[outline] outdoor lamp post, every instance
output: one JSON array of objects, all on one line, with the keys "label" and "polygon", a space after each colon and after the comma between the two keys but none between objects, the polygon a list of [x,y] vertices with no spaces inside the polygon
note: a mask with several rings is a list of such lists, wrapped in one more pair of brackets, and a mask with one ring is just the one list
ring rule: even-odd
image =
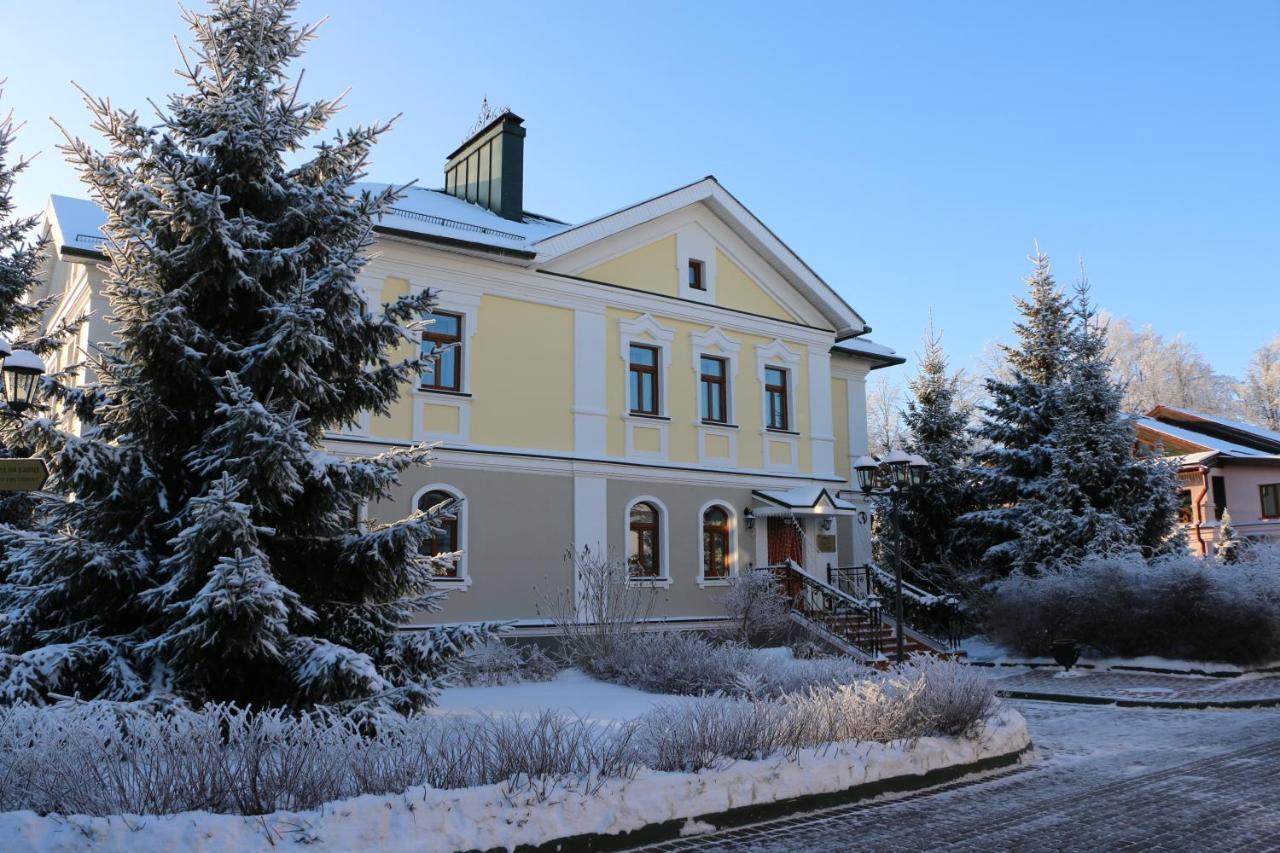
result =
[{"label": "outdoor lamp post", "polygon": [[2,387],[4,400],[8,411],[14,414],[20,414],[32,405],[39,386],[39,379],[46,371],[45,364],[41,358],[29,350],[13,350],[8,341],[0,336],[0,373],[3,377]]},{"label": "outdoor lamp post", "polygon": [[901,548],[900,502],[906,491],[924,485],[930,463],[921,456],[907,453],[896,448],[879,461],[873,456],[865,455],[856,459],[853,466],[861,490],[865,495],[878,494],[887,496],[890,504],[890,518],[894,544],[895,613],[896,659],[900,664],[905,660],[904,607]]}]

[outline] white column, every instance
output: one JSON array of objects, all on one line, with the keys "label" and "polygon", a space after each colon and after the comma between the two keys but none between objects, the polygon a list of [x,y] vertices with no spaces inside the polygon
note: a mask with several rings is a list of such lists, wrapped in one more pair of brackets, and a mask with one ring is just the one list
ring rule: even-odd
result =
[{"label": "white column", "polygon": [[606,453],[607,401],[606,389],[608,360],[605,353],[606,339],[605,315],[602,310],[579,308],[574,311],[574,402],[572,411],[574,427],[574,453],[583,457],[604,457]]},{"label": "white column", "polygon": [[811,463],[813,475],[817,477],[834,477],[834,443],[832,407],[832,381],[829,349],[820,349],[810,346],[809,351],[809,380]]},{"label": "white column", "polygon": [[[608,558],[608,537],[607,482],[605,475],[575,473],[573,483],[573,547],[575,553],[579,553],[585,548],[590,548],[593,553]],[[578,577],[574,576],[574,595],[579,604],[579,618],[583,616],[581,608],[581,591],[578,587]]]}]

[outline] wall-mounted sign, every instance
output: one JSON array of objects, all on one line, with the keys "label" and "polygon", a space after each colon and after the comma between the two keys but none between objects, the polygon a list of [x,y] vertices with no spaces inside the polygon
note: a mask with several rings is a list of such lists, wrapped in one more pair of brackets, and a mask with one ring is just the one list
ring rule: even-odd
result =
[{"label": "wall-mounted sign", "polygon": [[44,460],[36,458],[24,459],[0,459],[0,491],[36,491],[43,487],[48,478],[48,469]]},{"label": "wall-mounted sign", "polygon": [[827,534],[819,533],[816,538],[816,544],[818,552],[835,552],[837,547],[835,534]]}]

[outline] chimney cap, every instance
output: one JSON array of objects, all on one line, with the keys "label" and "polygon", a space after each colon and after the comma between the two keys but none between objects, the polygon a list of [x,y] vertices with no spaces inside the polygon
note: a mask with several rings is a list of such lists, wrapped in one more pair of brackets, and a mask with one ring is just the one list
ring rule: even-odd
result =
[{"label": "chimney cap", "polygon": [[510,123],[520,126],[525,120],[507,108],[505,110],[474,132],[460,145],[452,152],[446,156],[446,161],[451,160],[459,154],[479,138],[487,133],[495,126],[501,123]]}]

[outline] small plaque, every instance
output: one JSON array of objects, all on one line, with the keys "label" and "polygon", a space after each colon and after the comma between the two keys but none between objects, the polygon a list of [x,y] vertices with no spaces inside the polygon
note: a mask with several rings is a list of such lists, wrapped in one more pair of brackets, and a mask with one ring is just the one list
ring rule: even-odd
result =
[{"label": "small plaque", "polygon": [[818,534],[816,538],[818,552],[835,552],[837,549],[837,538],[835,534]]},{"label": "small plaque", "polygon": [[48,478],[48,469],[44,460],[36,458],[26,459],[0,459],[0,491],[37,491],[43,487]]}]

